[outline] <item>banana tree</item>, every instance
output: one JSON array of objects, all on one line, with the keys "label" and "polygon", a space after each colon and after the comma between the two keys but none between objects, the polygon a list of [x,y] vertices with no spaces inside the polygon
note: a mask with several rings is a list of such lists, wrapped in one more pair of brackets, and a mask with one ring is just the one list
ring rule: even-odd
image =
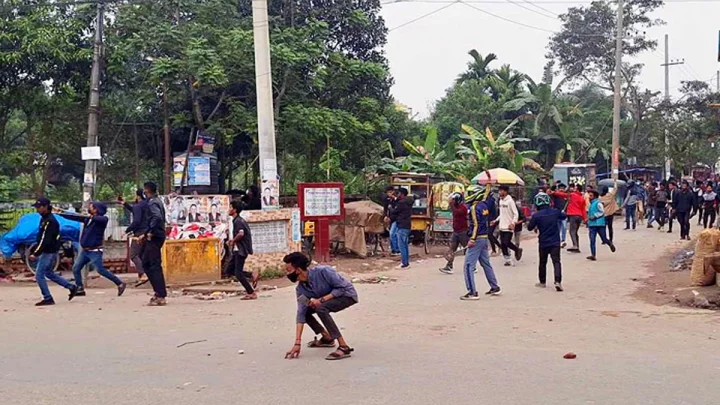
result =
[{"label": "banana tree", "polygon": [[473,166],[474,172],[495,167],[502,167],[519,173],[525,168],[536,170],[542,170],[541,166],[532,159],[539,153],[533,150],[520,151],[515,148],[515,144],[521,142],[530,142],[529,138],[513,138],[512,128],[519,122],[515,119],[496,137],[488,127],[484,133],[468,125],[462,125],[463,132],[459,137],[470,142],[470,147],[463,145],[458,147],[458,153]]}]

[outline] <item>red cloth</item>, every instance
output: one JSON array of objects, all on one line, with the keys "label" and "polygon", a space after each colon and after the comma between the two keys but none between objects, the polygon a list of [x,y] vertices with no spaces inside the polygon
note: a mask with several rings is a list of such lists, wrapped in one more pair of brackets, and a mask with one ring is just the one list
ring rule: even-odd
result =
[{"label": "red cloth", "polygon": [[456,233],[467,232],[469,228],[468,223],[468,207],[464,204],[458,204],[452,203],[451,205],[453,220],[453,231]]},{"label": "red cloth", "polygon": [[585,200],[582,194],[578,192],[574,192],[568,193],[560,191],[555,191],[550,194],[559,197],[568,199],[567,216],[580,216],[583,218],[583,222],[587,220],[587,209]]}]

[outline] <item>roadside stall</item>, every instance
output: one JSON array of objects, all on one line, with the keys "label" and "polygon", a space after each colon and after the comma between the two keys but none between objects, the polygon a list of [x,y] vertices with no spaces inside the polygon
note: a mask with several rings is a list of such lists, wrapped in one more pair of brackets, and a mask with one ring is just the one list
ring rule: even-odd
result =
[{"label": "roadside stall", "polygon": [[398,188],[408,189],[408,193],[413,199],[411,227],[411,237],[414,244],[422,243],[426,254],[429,254],[429,245],[430,233],[432,229],[433,213],[433,208],[431,203],[433,178],[428,174],[424,174],[407,172],[392,173],[390,184]]},{"label": "roadside stall", "polygon": [[449,199],[452,194],[457,192],[464,195],[465,189],[463,184],[456,182],[442,182],[433,185],[432,190],[432,203],[433,211],[432,234],[432,240],[435,242],[448,243],[453,233],[453,222],[452,211],[449,203]]},{"label": "roadside stall", "polygon": [[[363,258],[369,255],[376,255],[380,247],[380,236],[385,230],[383,219],[384,214],[382,206],[369,200],[364,201],[358,201],[345,204],[345,215],[343,219],[339,220],[331,221],[330,228],[331,242],[342,243],[347,250],[352,252]],[[372,247],[368,252],[368,244]]]}]

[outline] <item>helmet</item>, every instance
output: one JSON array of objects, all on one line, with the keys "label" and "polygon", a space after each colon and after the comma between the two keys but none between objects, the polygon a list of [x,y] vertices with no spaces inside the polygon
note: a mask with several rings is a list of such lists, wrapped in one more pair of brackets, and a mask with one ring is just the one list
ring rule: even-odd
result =
[{"label": "helmet", "polygon": [[453,200],[455,204],[460,204],[463,202],[464,198],[462,194],[462,193],[457,192],[453,192],[450,196],[452,200]]},{"label": "helmet", "polygon": [[468,204],[473,203],[477,201],[480,201],[485,199],[487,195],[487,188],[483,185],[470,185],[466,190],[466,195],[465,199]]},{"label": "helmet", "polygon": [[543,192],[541,192],[536,195],[534,199],[534,203],[536,207],[545,206],[549,206],[551,202],[550,196]]}]

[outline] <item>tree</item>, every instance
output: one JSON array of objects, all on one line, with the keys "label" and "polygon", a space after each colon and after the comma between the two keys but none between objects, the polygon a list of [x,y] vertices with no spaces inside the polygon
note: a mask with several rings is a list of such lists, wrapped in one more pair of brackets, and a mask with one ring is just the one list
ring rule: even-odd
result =
[{"label": "tree", "polygon": [[462,73],[457,80],[457,84],[462,84],[470,80],[482,80],[492,74],[492,70],[489,69],[489,64],[498,59],[496,54],[490,53],[483,57],[477,50],[473,49],[467,53],[472,57],[472,61],[468,63],[467,71]]}]

